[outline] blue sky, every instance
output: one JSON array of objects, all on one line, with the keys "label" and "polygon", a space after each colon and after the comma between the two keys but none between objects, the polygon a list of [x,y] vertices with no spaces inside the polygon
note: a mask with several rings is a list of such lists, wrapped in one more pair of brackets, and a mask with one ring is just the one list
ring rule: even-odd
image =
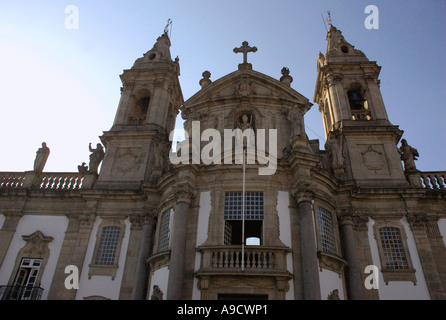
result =
[{"label": "blue sky", "polygon": [[[168,18],[173,19],[171,57],[179,56],[181,68],[180,80],[185,101],[198,91],[202,72],[209,69],[213,81],[237,69],[243,57],[231,51],[245,40],[259,49],[248,57],[254,69],[279,80],[282,67],[287,66],[293,79],[292,87],[312,102],[317,74],[316,63],[319,51],[324,53],[326,48],[326,31],[321,15],[330,10],[334,26],[342,31],[346,40],[383,68],[380,75],[382,93],[390,121],[404,131],[403,137],[421,153],[416,166],[423,171],[435,171],[446,170],[446,156],[445,135],[446,114],[443,97],[446,91],[445,72],[446,35],[444,25],[446,1],[353,0],[277,1],[250,0],[228,1],[197,0],[179,1],[57,1],[2,1],[0,5],[0,137],[3,152],[0,161],[0,171],[21,171],[32,170],[35,154],[43,141],[47,142],[51,153],[44,171],[57,172],[74,172],[82,162],[88,162],[88,143],[98,144],[100,135],[111,128],[120,97],[120,74],[151,48],[163,31]],[[320,139],[320,146],[324,145],[324,132],[318,106],[314,105],[304,118],[309,139]],[[363,11],[368,4],[379,8],[379,29],[366,30],[364,21],[368,15]],[[67,5],[75,5],[79,11],[79,28],[70,30],[65,27]]]}]

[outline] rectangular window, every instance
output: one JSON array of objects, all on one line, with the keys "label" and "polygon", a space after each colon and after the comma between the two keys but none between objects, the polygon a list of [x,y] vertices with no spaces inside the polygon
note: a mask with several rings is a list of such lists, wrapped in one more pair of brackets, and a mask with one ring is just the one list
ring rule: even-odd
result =
[{"label": "rectangular window", "polygon": [[161,218],[159,234],[158,252],[169,250],[170,240],[171,227],[173,215],[173,209],[171,208],[163,213]]},{"label": "rectangular window", "polygon": [[383,253],[383,257],[385,261],[385,267],[389,270],[404,270],[409,269],[409,265],[401,236],[399,228],[393,227],[384,227],[379,229],[379,231]]},{"label": "rectangular window", "polygon": [[42,259],[23,258],[21,262],[15,278],[13,287],[10,292],[8,292],[10,299],[15,300],[28,300],[32,299],[36,292],[37,294],[36,287],[37,277],[42,263]]},{"label": "rectangular window", "polygon": [[318,206],[317,210],[317,214],[319,230],[319,239],[321,250],[328,253],[332,254],[336,254],[336,246],[334,228],[333,217],[331,213],[327,210]]},{"label": "rectangular window", "polygon": [[[242,241],[243,216],[242,207],[243,201],[242,192],[226,192],[225,196],[224,217],[225,221],[224,240],[224,245],[241,245]],[[264,207],[264,203],[263,192],[245,192],[245,203],[244,216],[245,222],[244,229],[245,242],[247,238],[258,238],[258,241],[254,241],[251,243],[258,243],[262,244],[263,240],[263,229]]]},{"label": "rectangular window", "polygon": [[114,226],[106,227],[103,228],[100,242],[97,253],[96,258],[95,264],[99,265],[110,266],[115,264],[115,259],[116,257],[118,244],[121,228]]}]

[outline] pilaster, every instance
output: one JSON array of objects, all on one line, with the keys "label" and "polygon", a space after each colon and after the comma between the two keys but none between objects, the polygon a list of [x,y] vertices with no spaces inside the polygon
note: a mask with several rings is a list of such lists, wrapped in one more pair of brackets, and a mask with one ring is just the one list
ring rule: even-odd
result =
[{"label": "pilaster", "polygon": [[76,297],[77,289],[66,289],[64,283],[67,276],[65,273],[66,266],[73,265],[78,268],[80,278],[83,267],[85,256],[90,238],[91,233],[96,217],[94,214],[86,213],[72,213],[68,214],[69,222],[57,264],[52,283],[48,296],[48,300],[74,300]]}]

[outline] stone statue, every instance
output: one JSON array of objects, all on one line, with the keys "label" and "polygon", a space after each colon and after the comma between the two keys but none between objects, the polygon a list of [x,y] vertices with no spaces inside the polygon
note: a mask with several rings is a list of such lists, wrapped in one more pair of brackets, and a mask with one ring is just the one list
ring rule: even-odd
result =
[{"label": "stone statue", "polygon": [[151,298],[151,300],[163,300],[163,293],[161,289],[160,289],[158,285],[154,285],[153,288],[153,292]]},{"label": "stone statue", "polygon": [[335,289],[328,295],[327,300],[340,300],[339,293],[338,289]]},{"label": "stone statue", "polygon": [[38,172],[42,172],[47,160],[50,153],[50,149],[47,146],[45,142],[43,142],[42,145],[42,147],[38,149],[37,153],[36,151],[36,156],[34,164],[34,171]]},{"label": "stone statue", "polygon": [[105,153],[103,147],[100,143],[97,144],[97,148],[92,150],[91,146],[91,142],[89,145],[89,151],[92,152],[90,156],[89,169],[88,171],[92,173],[97,173],[97,170],[101,162],[104,158]]},{"label": "stone statue", "polygon": [[88,171],[88,165],[87,167],[85,162],[82,162],[82,164],[78,166],[78,172],[81,173],[87,173]]},{"label": "stone statue", "polygon": [[164,168],[164,163],[168,153],[169,149],[169,144],[165,142],[160,142],[154,141],[154,150],[155,162],[154,167],[160,168]]},{"label": "stone statue", "polygon": [[[251,129],[247,138],[249,146],[253,146],[255,143],[255,139],[252,122],[252,114],[250,118],[247,114],[243,114],[241,118],[237,123],[237,127],[243,132],[248,129]],[[243,141],[243,147],[247,146],[247,142]],[[243,139],[243,137],[239,137],[238,140],[240,144],[240,139]]]},{"label": "stone statue", "polygon": [[344,167],[344,159],[342,149],[342,140],[340,135],[336,133],[335,137],[330,138],[325,144],[325,148],[328,153],[329,162],[332,167],[335,168]]},{"label": "stone statue", "polygon": [[299,108],[295,106],[287,113],[287,118],[291,123],[291,140],[295,137],[299,137],[303,135],[303,113]]},{"label": "stone statue", "polygon": [[413,171],[417,170],[414,162],[419,156],[417,149],[413,148],[409,145],[405,139],[401,139],[401,146],[398,150],[398,151],[400,155],[400,159],[404,162],[404,165],[405,171]]}]

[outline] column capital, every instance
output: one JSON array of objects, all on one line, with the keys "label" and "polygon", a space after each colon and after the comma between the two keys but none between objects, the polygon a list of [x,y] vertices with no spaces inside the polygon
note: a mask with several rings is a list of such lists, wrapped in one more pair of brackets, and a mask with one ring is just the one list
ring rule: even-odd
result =
[{"label": "column capital", "polygon": [[190,204],[195,196],[196,196],[196,192],[195,190],[190,184],[186,183],[180,183],[172,187],[176,201],[177,203],[182,202],[184,202]]},{"label": "column capital", "polygon": [[316,188],[312,183],[308,182],[298,182],[295,187],[296,188],[292,189],[291,193],[298,205],[299,204],[303,202],[311,202],[314,198],[316,192]]},{"label": "column capital", "polygon": [[415,230],[420,231],[426,230],[428,219],[426,214],[408,214],[407,216],[407,220],[409,223],[412,230],[415,231]]}]

